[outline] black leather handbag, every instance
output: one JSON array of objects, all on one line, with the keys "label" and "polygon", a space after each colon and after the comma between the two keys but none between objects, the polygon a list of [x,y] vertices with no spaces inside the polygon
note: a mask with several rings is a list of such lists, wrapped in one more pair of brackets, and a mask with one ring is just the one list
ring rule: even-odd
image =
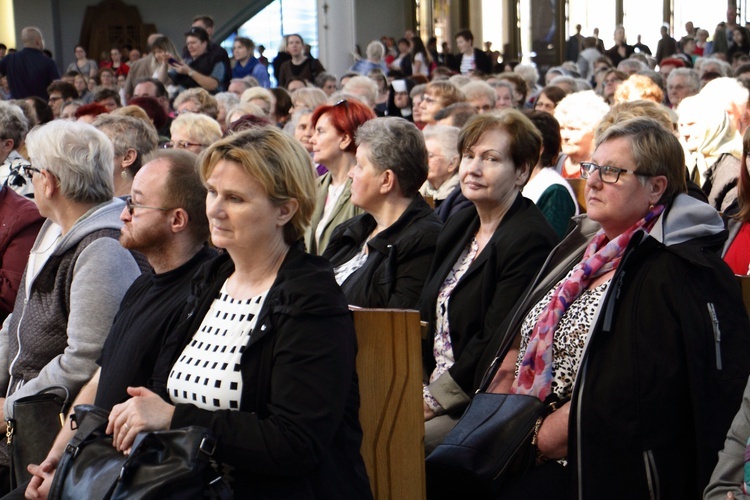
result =
[{"label": "black leather handbag", "polygon": [[558,403],[554,394],[545,403],[533,396],[517,394],[497,394],[485,392],[508,351],[514,337],[510,335],[504,341],[493,363],[485,374],[479,390],[456,425],[426,459],[426,472],[428,497],[432,499],[446,498],[482,498],[495,497],[497,492],[509,479],[521,476],[535,465],[536,447],[532,441],[544,418]]},{"label": "black leather handbag", "polygon": [[216,439],[209,430],[201,427],[190,427],[172,430],[140,433],[136,439],[129,455],[124,455],[112,446],[112,437],[105,434],[108,412],[92,405],[81,405],[74,408],[73,422],[77,431],[63,454],[50,489],[49,499],[78,499],[85,498],[90,500],[119,499],[170,499],[201,498],[211,489],[217,499],[230,499],[232,495],[227,485],[211,466],[210,459],[216,449]]},{"label": "black leather handbag", "polygon": [[523,395],[479,393],[475,395],[467,409],[457,424],[445,438],[426,459],[430,498],[448,498],[467,495],[471,497],[490,497],[507,479],[521,475],[534,465],[536,453],[531,441],[536,426],[540,425],[546,412],[546,406],[536,397]]},{"label": "black leather handbag", "polygon": [[71,403],[68,388],[61,386],[51,386],[34,395],[21,398],[13,402],[13,419],[6,419],[7,427],[6,435],[11,464],[11,486],[14,488],[30,479],[31,475],[27,470],[27,465],[32,463],[38,464],[45,459],[58,433],[64,424],[69,407]]}]

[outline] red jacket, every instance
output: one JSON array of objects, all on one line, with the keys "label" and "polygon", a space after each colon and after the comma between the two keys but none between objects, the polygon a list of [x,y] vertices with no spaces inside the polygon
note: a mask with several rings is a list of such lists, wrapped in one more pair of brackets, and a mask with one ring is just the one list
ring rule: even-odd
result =
[{"label": "red jacket", "polygon": [[18,194],[6,187],[1,187],[0,192],[0,321],[4,321],[13,309],[20,281],[27,263],[30,250],[45,219],[41,216],[34,202]]}]

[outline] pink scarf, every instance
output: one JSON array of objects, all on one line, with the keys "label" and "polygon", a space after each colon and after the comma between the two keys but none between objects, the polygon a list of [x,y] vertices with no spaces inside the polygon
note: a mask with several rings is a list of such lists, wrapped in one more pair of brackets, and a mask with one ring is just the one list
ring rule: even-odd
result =
[{"label": "pink scarf", "polygon": [[646,216],[609,243],[603,230],[599,231],[586,248],[582,261],[575,267],[570,277],[561,283],[554,292],[549,303],[542,312],[532,332],[516,378],[511,389],[512,393],[533,395],[544,401],[551,392],[552,376],[554,333],[562,317],[569,307],[583,292],[592,280],[616,268],[620,261],[624,252],[632,237],[638,230],[643,229],[647,232],[652,228],[657,216],[663,212],[665,205],[658,205],[650,210]]}]

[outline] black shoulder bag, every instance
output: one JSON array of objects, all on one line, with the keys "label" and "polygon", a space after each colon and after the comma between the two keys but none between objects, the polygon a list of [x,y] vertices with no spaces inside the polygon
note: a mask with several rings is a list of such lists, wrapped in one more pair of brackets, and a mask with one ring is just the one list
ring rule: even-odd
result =
[{"label": "black shoulder bag", "polygon": [[495,360],[486,373],[479,389],[457,424],[426,459],[428,498],[481,498],[492,497],[509,479],[521,476],[535,465],[536,455],[536,443],[532,441],[543,420],[561,402],[543,402],[533,396],[517,394],[497,394],[485,392],[508,351],[514,338],[511,334],[504,342]]},{"label": "black shoulder bag", "polygon": [[205,492],[212,490],[218,499],[231,499],[232,494],[225,482],[211,467],[210,458],[216,449],[216,439],[208,429],[196,426],[171,430],[140,433],[135,440],[130,455],[124,455],[112,446],[112,437],[105,434],[109,413],[92,405],[75,406],[75,414],[71,417],[77,433],[68,445],[59,463],[49,494],[49,499],[75,499],[86,498],[91,500],[118,499],[169,499],[202,498]]},{"label": "black shoulder bag", "polygon": [[46,457],[66,419],[66,415],[71,403],[68,389],[63,386],[51,386],[34,395],[17,399],[13,404],[13,419],[6,419],[7,428],[6,435],[11,464],[11,487],[15,488],[32,478],[26,467],[30,464],[40,464]]}]

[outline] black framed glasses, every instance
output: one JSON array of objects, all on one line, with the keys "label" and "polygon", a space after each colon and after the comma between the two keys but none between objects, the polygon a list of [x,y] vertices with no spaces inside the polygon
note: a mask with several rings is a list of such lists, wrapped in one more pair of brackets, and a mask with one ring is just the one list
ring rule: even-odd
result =
[{"label": "black framed glasses", "polygon": [[584,179],[588,179],[598,169],[601,181],[610,184],[618,182],[619,178],[622,173],[629,173],[635,175],[646,177],[652,177],[652,174],[644,173],[616,167],[608,166],[601,166],[591,162],[581,162],[580,167],[581,177]]},{"label": "black framed glasses", "polygon": [[41,173],[41,170],[31,165],[23,165],[20,167],[23,173],[23,174],[27,179],[32,180],[33,178],[33,174],[36,173]]},{"label": "black framed glasses", "polygon": [[346,99],[340,99],[334,106],[334,107],[343,106],[348,109],[348,100]]},{"label": "black framed glasses", "polygon": [[149,209],[163,211],[168,211],[172,210],[171,208],[155,207],[142,205],[133,203],[132,197],[128,196],[125,201],[126,201],[126,208],[131,217],[134,213],[135,208],[145,209]]}]

